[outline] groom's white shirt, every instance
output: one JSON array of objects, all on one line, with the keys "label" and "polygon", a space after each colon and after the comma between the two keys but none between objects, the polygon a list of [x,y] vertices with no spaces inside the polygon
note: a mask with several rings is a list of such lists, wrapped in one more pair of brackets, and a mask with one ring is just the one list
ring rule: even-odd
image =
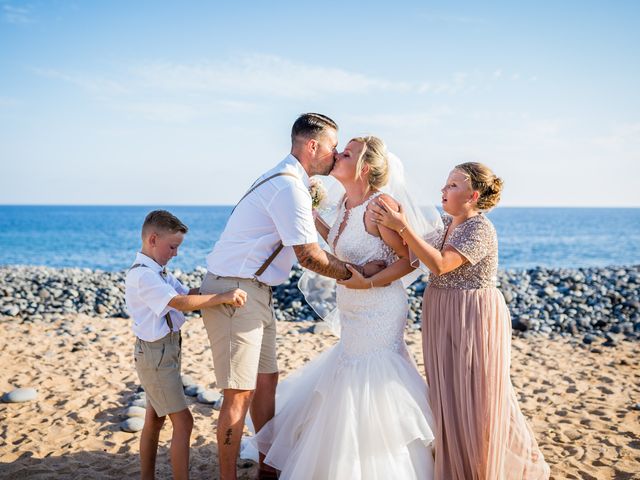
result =
[{"label": "groom's white shirt", "polygon": [[318,238],[312,214],[311,197],[309,191],[309,176],[295,157],[290,154],[274,168],[262,175],[258,181],[280,172],[292,173],[297,177],[285,176],[275,177],[256,189],[240,202],[211,253],[207,257],[207,270],[213,274],[230,277],[253,278],[256,272],[277,247],[279,240],[285,246],[268,268],[258,279],[262,282],[272,286],[280,284],[287,280],[291,269],[296,260],[296,256],[292,246],[317,242]]}]

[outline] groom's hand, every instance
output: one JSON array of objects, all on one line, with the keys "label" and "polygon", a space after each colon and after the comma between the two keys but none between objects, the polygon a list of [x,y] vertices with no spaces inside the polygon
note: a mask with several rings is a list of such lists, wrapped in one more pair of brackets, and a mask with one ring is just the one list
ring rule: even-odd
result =
[{"label": "groom's hand", "polygon": [[381,260],[377,260],[366,263],[363,267],[362,270],[363,275],[365,278],[370,277],[385,269],[387,266],[385,262]]}]

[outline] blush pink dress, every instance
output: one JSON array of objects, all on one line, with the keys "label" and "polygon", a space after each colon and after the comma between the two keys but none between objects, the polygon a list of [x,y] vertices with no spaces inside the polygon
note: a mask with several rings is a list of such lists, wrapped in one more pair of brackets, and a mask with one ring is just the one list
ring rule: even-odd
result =
[{"label": "blush pink dress", "polygon": [[436,248],[453,247],[469,261],[449,273],[438,276],[432,274],[423,299],[423,351],[431,405],[435,422],[435,478],[441,480],[549,479],[550,470],[539,449],[531,429],[519,408],[510,378],[511,320],[503,295],[496,287],[498,258],[497,237],[493,224],[482,213],[457,226],[444,242],[452,217],[443,217],[445,229],[436,241]]}]

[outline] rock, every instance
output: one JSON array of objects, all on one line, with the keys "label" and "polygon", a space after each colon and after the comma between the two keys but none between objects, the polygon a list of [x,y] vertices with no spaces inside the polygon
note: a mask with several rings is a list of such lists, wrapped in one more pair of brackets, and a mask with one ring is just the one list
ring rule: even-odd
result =
[{"label": "rock", "polygon": [[181,375],[181,379],[182,381],[183,387],[193,386],[197,385],[197,382],[189,375],[184,374],[186,375]]},{"label": "rock", "polygon": [[38,293],[38,295],[41,299],[46,301],[48,299],[52,296],[50,292],[46,289],[41,289]]},{"label": "rock", "polygon": [[146,398],[142,397],[144,398],[138,398],[133,400],[130,404],[130,406],[135,407],[146,408],[147,403]]},{"label": "rock", "polygon": [[586,334],[583,338],[583,343],[587,344],[588,345],[592,344],[598,338],[591,334]]},{"label": "rock", "polygon": [[516,316],[512,317],[512,329],[516,331],[523,332],[524,332],[528,330],[528,326],[519,319],[520,318]]},{"label": "rock", "polygon": [[120,423],[120,427],[123,431],[131,433],[137,432],[142,430],[144,426],[144,417],[130,417]]},{"label": "rock", "polygon": [[214,410],[220,411],[224,398],[222,395],[219,399],[214,402],[212,406]]},{"label": "rock", "polygon": [[201,393],[205,391],[205,388],[199,385],[191,385],[184,387],[184,391],[185,395],[190,396],[197,396]]},{"label": "rock", "polygon": [[2,401],[6,403],[18,403],[31,401],[36,400],[38,394],[36,388],[25,387],[27,388],[19,388],[9,392],[5,393],[2,398]]},{"label": "rock", "polygon": [[218,391],[214,390],[204,390],[197,395],[197,402],[205,404],[213,404],[223,396]]},{"label": "rock", "polygon": [[2,312],[5,315],[14,317],[18,315],[20,313],[20,309],[16,306],[9,306],[7,307],[3,307]]},{"label": "rock", "polygon": [[313,333],[316,334],[328,334],[332,333],[331,327],[325,322],[317,322],[313,327]]},{"label": "rock", "polygon": [[138,406],[128,406],[122,413],[122,415],[126,417],[142,417],[144,418],[146,414],[146,409]]},{"label": "rock", "polygon": [[505,299],[505,302],[508,304],[512,303],[514,299],[514,296],[512,292],[508,290],[503,290],[502,292]]}]

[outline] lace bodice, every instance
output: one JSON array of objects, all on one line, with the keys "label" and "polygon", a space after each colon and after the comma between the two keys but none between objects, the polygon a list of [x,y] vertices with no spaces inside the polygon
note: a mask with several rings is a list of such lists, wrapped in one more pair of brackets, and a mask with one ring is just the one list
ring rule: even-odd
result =
[{"label": "lace bodice", "polygon": [[[367,207],[372,200],[382,193],[378,192],[371,196],[363,203],[350,209],[346,209],[346,199],[342,204],[335,223],[330,230],[328,236],[329,243],[337,257],[344,261],[359,265],[375,260],[384,260],[388,264],[394,262],[397,258],[393,250],[379,237],[373,235],[366,231],[364,217]],[[339,232],[340,227],[346,218],[346,224],[341,232]]]},{"label": "lace bodice", "polygon": [[[338,284],[336,298],[340,316],[341,332],[340,348],[342,362],[356,361],[365,356],[374,355],[382,350],[407,351],[402,339],[408,311],[407,293],[399,279],[388,286],[362,290],[348,289]],[[340,260],[359,265],[375,260],[383,260],[389,264],[397,260],[395,253],[382,239],[367,232],[365,228],[364,217],[368,203],[381,194],[379,191],[362,204],[347,211],[344,201],[335,223],[330,230],[328,237],[329,244],[333,247],[334,253]],[[346,224],[339,234],[340,226],[346,217]]]}]

